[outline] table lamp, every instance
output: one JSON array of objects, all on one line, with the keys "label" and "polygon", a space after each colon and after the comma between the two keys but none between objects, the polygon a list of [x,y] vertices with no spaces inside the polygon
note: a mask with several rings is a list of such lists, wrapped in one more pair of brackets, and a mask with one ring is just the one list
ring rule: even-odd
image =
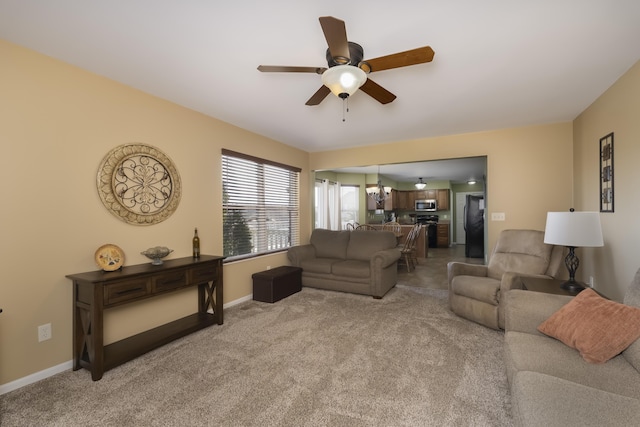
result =
[{"label": "table lamp", "polygon": [[603,239],[599,214],[598,212],[575,212],[573,208],[568,212],[548,212],[547,216],[545,232],[544,243],[564,246],[568,247],[569,252],[565,259],[565,264],[569,272],[569,280],[565,282],[561,285],[562,288],[573,292],[578,292],[585,287],[575,280],[575,273],[579,266],[579,260],[575,253],[575,247],[599,247],[603,246]]}]

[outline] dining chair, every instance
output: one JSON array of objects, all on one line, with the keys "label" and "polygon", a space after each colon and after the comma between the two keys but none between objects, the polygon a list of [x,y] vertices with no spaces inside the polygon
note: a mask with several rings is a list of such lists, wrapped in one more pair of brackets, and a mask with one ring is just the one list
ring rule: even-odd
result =
[{"label": "dining chair", "polygon": [[407,271],[409,272],[417,266],[416,243],[419,236],[420,230],[422,226],[421,224],[416,224],[409,232],[403,246],[401,250],[401,257],[399,260],[398,265],[403,264],[407,266]]},{"label": "dining chair", "polygon": [[383,224],[382,230],[385,231],[392,231],[395,233],[401,233],[402,228],[400,223],[393,221],[392,222],[388,222]]}]

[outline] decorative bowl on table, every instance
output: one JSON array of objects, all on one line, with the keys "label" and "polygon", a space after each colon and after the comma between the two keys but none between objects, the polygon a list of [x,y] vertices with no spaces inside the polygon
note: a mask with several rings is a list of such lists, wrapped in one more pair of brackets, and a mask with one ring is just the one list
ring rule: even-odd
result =
[{"label": "decorative bowl on table", "polygon": [[155,246],[157,247],[150,248],[140,253],[152,260],[151,265],[162,265],[163,263],[162,257],[163,258],[170,254],[173,250],[163,246]]}]

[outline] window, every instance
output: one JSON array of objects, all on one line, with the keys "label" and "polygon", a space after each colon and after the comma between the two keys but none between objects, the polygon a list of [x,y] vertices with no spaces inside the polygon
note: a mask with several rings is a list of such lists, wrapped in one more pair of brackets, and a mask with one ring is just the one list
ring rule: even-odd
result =
[{"label": "window", "polygon": [[356,224],[359,217],[359,186],[349,185],[342,185],[338,182],[334,182],[325,179],[316,181],[315,186],[315,228],[321,228],[333,230],[337,230],[346,229],[347,223]]},{"label": "window", "polygon": [[360,187],[351,185],[342,185],[340,188],[341,194],[341,198],[340,202],[341,212],[340,218],[342,229],[346,229],[348,223],[354,224],[358,222],[359,216],[359,201]]},{"label": "window", "polygon": [[223,217],[223,253],[228,260],[239,259],[282,250],[299,244],[299,175],[301,169],[222,149]]}]

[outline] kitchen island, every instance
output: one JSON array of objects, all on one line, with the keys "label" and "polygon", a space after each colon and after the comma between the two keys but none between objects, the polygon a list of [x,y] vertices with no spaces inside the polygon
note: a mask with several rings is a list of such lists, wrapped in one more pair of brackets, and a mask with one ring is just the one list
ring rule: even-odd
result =
[{"label": "kitchen island", "polygon": [[[416,255],[419,261],[423,258],[427,258],[428,254],[428,243],[426,235],[427,227],[423,226],[420,230],[418,238],[416,242]],[[402,237],[399,238],[399,244],[403,245],[409,232],[413,227],[413,225],[401,225]],[[367,224],[381,231],[384,225],[379,223],[377,224]]]}]

